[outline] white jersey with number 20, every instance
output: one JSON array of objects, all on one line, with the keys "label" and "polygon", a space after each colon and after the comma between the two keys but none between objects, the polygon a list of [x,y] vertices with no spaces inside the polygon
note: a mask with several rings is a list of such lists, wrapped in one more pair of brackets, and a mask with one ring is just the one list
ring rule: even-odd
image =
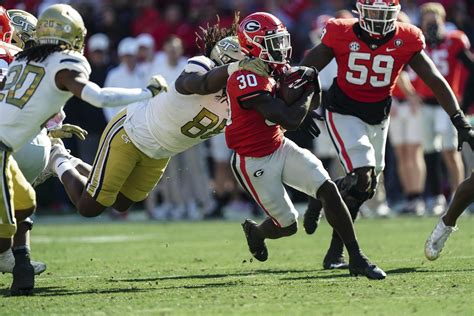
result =
[{"label": "white jersey with number 20", "polygon": [[33,137],[39,133],[46,122],[63,108],[66,101],[73,95],[71,92],[58,89],[55,82],[55,75],[64,68],[84,73],[88,78],[91,72],[89,63],[82,54],[72,51],[53,52],[44,61],[27,63],[27,60],[15,60],[9,66],[4,89],[0,94],[0,141],[15,151],[28,142]]}]

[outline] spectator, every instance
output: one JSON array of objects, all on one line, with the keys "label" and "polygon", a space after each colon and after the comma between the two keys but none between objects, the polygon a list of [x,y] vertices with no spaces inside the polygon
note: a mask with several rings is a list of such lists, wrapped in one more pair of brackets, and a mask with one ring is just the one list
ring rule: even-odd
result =
[{"label": "spectator", "polygon": [[[139,67],[137,62],[138,44],[136,39],[128,37],[121,41],[118,47],[118,55],[120,59],[120,65],[112,69],[108,74],[105,81],[105,86],[108,87],[135,88],[140,88],[145,87],[148,79],[143,69]],[[108,122],[123,108],[117,107],[119,108],[104,108],[103,111]]]}]

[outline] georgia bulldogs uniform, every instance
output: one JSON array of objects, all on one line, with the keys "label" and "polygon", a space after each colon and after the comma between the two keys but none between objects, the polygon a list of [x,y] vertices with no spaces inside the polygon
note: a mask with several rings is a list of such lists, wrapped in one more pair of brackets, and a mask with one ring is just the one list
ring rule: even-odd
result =
[{"label": "georgia bulldogs uniform", "polygon": [[[430,88],[419,78],[415,82],[416,89],[424,101],[423,116],[423,144],[425,152],[433,152],[443,150],[454,150],[457,145],[457,133],[455,128],[451,123],[449,117],[439,104]],[[458,99],[462,96],[463,83],[462,72],[464,67],[457,57],[462,51],[470,49],[470,42],[464,32],[460,31],[452,31],[447,34],[443,41],[436,46],[427,46],[426,52],[436,65],[441,74],[444,76]]]},{"label": "georgia bulldogs uniform", "polygon": [[313,197],[323,183],[330,179],[322,164],[310,151],[300,148],[290,140],[285,138],[281,127],[265,119],[257,110],[245,108],[243,102],[264,93],[269,93],[275,96],[276,84],[274,79],[262,77],[247,71],[238,71],[228,78],[227,91],[231,114],[230,120],[225,130],[227,145],[235,151],[231,159],[232,169],[235,176],[241,185],[254,199],[278,227],[287,227],[296,221],[298,214],[284,186],[286,184]]},{"label": "georgia bulldogs uniform", "polygon": [[384,169],[384,154],[389,122],[389,114],[391,103],[391,94],[401,71],[414,55],[421,51],[425,45],[421,30],[410,24],[395,22],[395,31],[378,40],[374,39],[371,43],[364,42],[361,37],[362,30],[357,19],[333,19],[328,22],[321,42],[332,50],[338,65],[338,75],[329,91],[325,100],[327,127],[335,145],[342,163],[348,174],[358,167],[374,167],[377,175]]}]

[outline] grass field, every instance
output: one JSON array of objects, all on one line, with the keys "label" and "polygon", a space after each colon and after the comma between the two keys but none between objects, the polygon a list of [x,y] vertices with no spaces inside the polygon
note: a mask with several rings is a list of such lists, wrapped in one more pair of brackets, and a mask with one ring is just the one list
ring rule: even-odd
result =
[{"label": "grass field", "polygon": [[330,230],[325,222],[314,236],[306,236],[302,229],[296,236],[268,242],[270,257],[266,263],[251,261],[240,225],[236,222],[166,223],[96,223],[92,221],[72,224],[39,224],[34,228],[33,257],[48,262],[48,270],[36,280],[36,294],[32,297],[6,297],[11,280],[10,275],[0,275],[0,288],[4,297],[0,298],[0,315],[48,315],[52,314],[117,315],[271,315],[474,315],[473,295],[474,291],[474,217],[463,217],[459,223],[461,230],[452,236],[442,257],[437,262],[428,262],[423,255],[424,241],[437,219],[429,218],[364,219],[358,222],[359,237],[366,253],[389,274],[386,280],[378,281],[349,277],[347,271],[322,271],[321,262],[329,242]]}]

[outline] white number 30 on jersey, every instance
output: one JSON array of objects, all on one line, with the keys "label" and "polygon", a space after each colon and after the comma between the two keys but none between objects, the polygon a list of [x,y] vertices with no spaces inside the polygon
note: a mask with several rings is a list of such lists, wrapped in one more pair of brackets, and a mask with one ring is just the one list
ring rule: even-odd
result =
[{"label": "white number 30 on jersey", "polygon": [[237,80],[239,80],[239,89],[243,90],[244,89],[248,87],[256,87],[258,83],[257,80],[257,79],[254,74],[249,74],[245,75],[241,75],[236,77]]},{"label": "white number 30 on jersey", "polygon": [[364,65],[358,64],[358,61],[364,61],[362,60],[371,61],[371,54],[367,53],[351,52],[349,56],[348,66],[350,70],[346,74],[346,80],[351,83],[357,85],[362,85],[366,84],[368,80],[373,87],[384,87],[390,85],[394,62],[394,58],[389,55],[377,55],[373,58],[372,65],[372,70],[376,75],[368,77],[369,69]]}]

